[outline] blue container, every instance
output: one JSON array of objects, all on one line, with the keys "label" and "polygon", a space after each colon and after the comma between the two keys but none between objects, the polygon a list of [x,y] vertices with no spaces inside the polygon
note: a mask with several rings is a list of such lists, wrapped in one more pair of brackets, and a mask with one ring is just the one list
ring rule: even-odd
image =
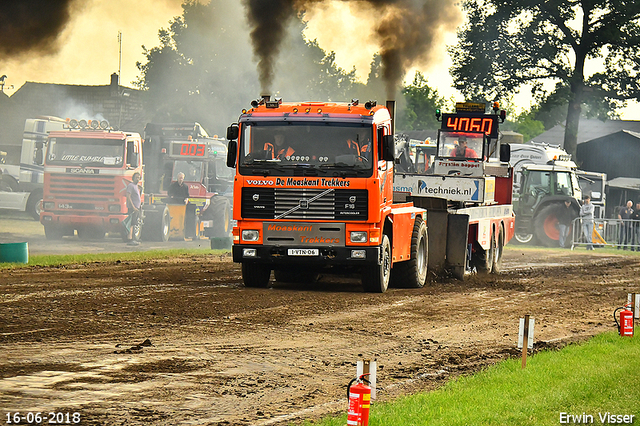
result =
[{"label": "blue container", "polygon": [[28,263],[28,242],[21,242],[19,243],[0,243],[0,263]]}]

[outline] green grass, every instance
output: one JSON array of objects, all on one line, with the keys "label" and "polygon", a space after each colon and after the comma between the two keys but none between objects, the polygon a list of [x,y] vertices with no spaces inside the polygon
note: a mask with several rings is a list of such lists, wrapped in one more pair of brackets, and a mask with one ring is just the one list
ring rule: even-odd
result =
[{"label": "green grass", "polygon": [[11,263],[0,263],[0,270],[23,268],[33,266],[55,266],[73,264],[80,264],[122,261],[135,261],[184,257],[215,255],[220,255],[228,252],[228,250],[213,250],[206,248],[200,249],[181,249],[153,250],[141,252],[113,253],[87,254],[47,255],[37,255],[29,256],[29,260],[28,264]]},{"label": "green grass", "polygon": [[[640,424],[640,338],[621,338],[615,333],[607,333],[595,337],[585,344],[569,346],[560,351],[546,351],[527,358],[527,368],[521,370],[521,359],[510,359],[474,375],[455,379],[436,391],[408,396],[389,403],[372,404],[369,425],[417,426],[422,425],[514,425],[523,426],[560,425],[560,412],[579,416],[584,413],[592,415],[594,424],[601,424],[597,413],[606,413],[635,415],[633,424]],[[346,414],[339,417],[323,419],[319,424],[325,426],[346,425]]]}]

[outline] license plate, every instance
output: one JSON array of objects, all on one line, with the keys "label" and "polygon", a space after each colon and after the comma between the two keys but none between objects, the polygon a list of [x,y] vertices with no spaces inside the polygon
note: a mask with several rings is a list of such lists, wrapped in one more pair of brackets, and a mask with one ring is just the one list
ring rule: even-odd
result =
[{"label": "license plate", "polygon": [[317,249],[288,249],[288,255],[291,256],[318,256],[319,254],[319,250]]}]

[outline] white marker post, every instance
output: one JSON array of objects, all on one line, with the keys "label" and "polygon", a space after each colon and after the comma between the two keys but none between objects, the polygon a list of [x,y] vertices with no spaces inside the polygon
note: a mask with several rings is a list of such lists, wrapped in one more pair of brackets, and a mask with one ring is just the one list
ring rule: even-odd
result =
[{"label": "white marker post", "polygon": [[[534,339],[534,326],[535,322],[534,318],[530,318],[530,315],[525,315],[525,318],[520,318],[520,321],[518,337],[518,348],[522,348],[522,368],[523,370],[526,366],[527,349],[533,349]],[[526,340],[527,344],[523,345]]]},{"label": "white marker post", "polygon": [[374,400],[376,397],[376,381],[377,377],[376,373],[377,367],[377,362],[366,359],[357,361],[357,369],[356,376],[359,377],[364,374],[370,374],[365,378],[369,381],[369,385],[371,388],[371,400]]},{"label": "white marker post", "polygon": [[640,319],[640,293],[629,293],[628,296],[628,303],[632,303],[634,313],[633,318],[636,319]]}]

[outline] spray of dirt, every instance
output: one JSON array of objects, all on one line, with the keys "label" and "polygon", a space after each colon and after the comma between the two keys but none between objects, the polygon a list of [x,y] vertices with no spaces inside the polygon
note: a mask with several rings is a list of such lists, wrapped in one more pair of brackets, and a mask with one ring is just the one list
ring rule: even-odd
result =
[{"label": "spray of dirt", "polygon": [[[408,69],[414,66],[428,66],[430,60],[438,57],[440,51],[444,49],[441,38],[444,34],[455,30],[462,20],[462,15],[454,0],[339,0],[351,2],[359,9],[369,9],[379,46],[388,100],[394,99]],[[303,13],[308,8],[320,6],[331,0],[272,0],[268,2],[260,0],[244,0],[249,23],[252,27],[251,37],[254,53],[258,59],[258,69],[261,87],[264,93],[269,93],[273,81],[274,66],[288,22],[295,16]],[[352,27],[339,29],[327,27],[326,31],[340,31],[346,37],[359,37],[357,28],[369,23],[355,22]]]},{"label": "spray of dirt", "polygon": [[2,11],[0,15],[0,58],[6,59],[28,52],[43,54],[53,54],[60,48],[59,36],[71,19],[71,9],[79,1],[75,0],[22,0],[18,1],[7,1],[2,3]]}]

